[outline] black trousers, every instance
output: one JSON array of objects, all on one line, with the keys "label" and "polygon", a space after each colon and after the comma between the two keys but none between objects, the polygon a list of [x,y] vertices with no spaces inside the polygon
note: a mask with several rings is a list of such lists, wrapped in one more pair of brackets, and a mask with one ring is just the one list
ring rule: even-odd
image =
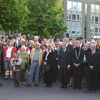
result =
[{"label": "black trousers", "polygon": [[98,71],[93,69],[91,70],[89,70],[89,81],[90,89],[97,89],[98,81]]},{"label": "black trousers", "polygon": [[69,70],[65,68],[61,68],[60,70],[61,74],[61,85],[63,86],[67,86],[69,78]]},{"label": "black trousers", "polygon": [[26,69],[22,69],[20,72],[20,82],[26,82]]},{"label": "black trousers", "polygon": [[78,67],[73,66],[74,68],[73,67],[74,71],[73,69],[74,73],[74,82],[73,83],[74,87],[72,88],[77,89],[77,85],[79,90],[80,89],[82,88],[82,66],[78,66]]},{"label": "black trousers", "polygon": [[57,76],[58,68],[57,62],[55,62],[53,69],[53,81],[56,81],[57,80]]},{"label": "black trousers", "polygon": [[19,85],[20,79],[20,71],[16,71],[18,72],[13,72],[13,75],[14,85]]},{"label": "black trousers", "polygon": [[0,61],[0,67],[1,75],[4,75],[5,74],[4,63],[3,61]]}]

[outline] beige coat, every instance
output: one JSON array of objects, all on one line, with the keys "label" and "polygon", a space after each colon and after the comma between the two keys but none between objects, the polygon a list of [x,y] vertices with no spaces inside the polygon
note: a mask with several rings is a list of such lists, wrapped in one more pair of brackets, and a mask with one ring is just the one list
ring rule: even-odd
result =
[{"label": "beige coat", "polygon": [[[39,61],[38,59],[39,63],[39,68],[41,66],[43,57],[43,53],[41,49],[40,48],[39,55]],[[35,53],[35,49],[34,47],[31,51],[30,58],[31,58],[31,62],[32,64],[34,57]]]}]

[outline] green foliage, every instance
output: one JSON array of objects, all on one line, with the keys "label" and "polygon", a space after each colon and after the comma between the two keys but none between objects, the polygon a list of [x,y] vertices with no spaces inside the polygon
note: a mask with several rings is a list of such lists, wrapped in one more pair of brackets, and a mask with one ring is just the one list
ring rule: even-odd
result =
[{"label": "green foliage", "polygon": [[5,31],[10,30],[14,30],[12,31],[17,30],[22,30],[22,27],[26,25],[27,25],[27,23],[25,19],[26,15],[27,17],[28,11],[28,10],[26,6],[25,5],[26,1],[24,0],[0,0],[0,23]]},{"label": "green foliage", "polygon": [[67,27],[64,26],[64,21],[62,17],[63,11],[64,13],[63,6],[63,0],[0,0],[0,24],[2,25],[2,29],[4,29],[6,31],[11,30],[13,31],[18,30],[24,33],[31,33],[33,35],[40,35],[42,37],[56,36],[62,32],[66,32],[67,31]]},{"label": "green foliage", "polygon": [[0,31],[4,31],[1,24],[0,25]]},{"label": "green foliage", "polygon": [[43,37],[55,36],[61,33],[62,32],[66,32],[67,28],[67,27],[64,26],[64,21],[61,16],[62,16],[63,12],[63,0],[28,0],[28,8],[30,12],[29,16],[27,18],[28,24],[25,28],[25,32],[29,32],[32,33],[36,35],[41,35],[39,36]]}]

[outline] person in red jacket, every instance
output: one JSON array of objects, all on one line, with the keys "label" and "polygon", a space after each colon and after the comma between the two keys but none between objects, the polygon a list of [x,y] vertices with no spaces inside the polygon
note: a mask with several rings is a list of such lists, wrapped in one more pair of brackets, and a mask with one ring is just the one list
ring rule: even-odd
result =
[{"label": "person in red jacket", "polygon": [[[26,51],[29,55],[30,53],[30,48],[26,47],[26,42],[24,42],[26,41],[22,42],[22,46],[20,46],[25,48],[25,53]],[[20,48],[19,47],[18,52],[21,52],[22,49]]]},{"label": "person in red jacket", "polygon": [[13,51],[14,51],[18,50],[14,47],[13,48],[13,43],[14,42],[10,41],[8,42],[8,46],[4,48],[4,59],[5,73],[5,79],[7,80],[10,75],[10,79],[12,80],[13,79],[12,75],[12,71],[11,60],[13,57]]}]

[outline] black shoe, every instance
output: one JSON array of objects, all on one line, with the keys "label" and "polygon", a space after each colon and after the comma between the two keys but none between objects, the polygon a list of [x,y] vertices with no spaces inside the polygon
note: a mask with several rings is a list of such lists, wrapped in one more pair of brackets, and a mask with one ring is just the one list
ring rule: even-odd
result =
[{"label": "black shoe", "polygon": [[78,90],[81,90],[83,88],[78,88]]},{"label": "black shoe", "polygon": [[17,85],[14,85],[14,87],[17,87]]},{"label": "black shoe", "polygon": [[48,87],[50,85],[47,84],[43,87]]},{"label": "black shoe", "polygon": [[13,78],[10,78],[10,80],[13,80]]},{"label": "black shoe", "polygon": [[35,84],[33,85],[38,87],[40,85],[37,84]]},{"label": "black shoe", "polygon": [[26,87],[31,86],[31,84],[27,84],[25,85]]},{"label": "black shoe", "polygon": [[8,78],[5,78],[5,80],[8,80]]},{"label": "black shoe", "polygon": [[69,87],[72,87],[72,84],[69,84]]},{"label": "black shoe", "polygon": [[93,93],[94,92],[92,88],[90,88],[85,92],[89,93]]},{"label": "black shoe", "polygon": [[77,89],[75,86],[73,89]]},{"label": "black shoe", "polygon": [[60,88],[64,88],[64,86],[62,84]]},{"label": "black shoe", "polygon": [[58,83],[55,81],[53,81],[53,83]]},{"label": "black shoe", "polygon": [[1,84],[0,82],[0,86],[4,86]]},{"label": "black shoe", "polygon": [[97,88],[94,88],[93,91],[97,91]]},{"label": "black shoe", "polygon": [[20,85],[16,85],[16,87],[20,87]]},{"label": "black shoe", "polygon": [[90,88],[87,90],[90,91],[94,89]]},{"label": "black shoe", "polygon": [[67,86],[64,86],[64,89],[67,89]]},{"label": "black shoe", "polygon": [[51,84],[47,87],[52,87],[52,84]]}]

